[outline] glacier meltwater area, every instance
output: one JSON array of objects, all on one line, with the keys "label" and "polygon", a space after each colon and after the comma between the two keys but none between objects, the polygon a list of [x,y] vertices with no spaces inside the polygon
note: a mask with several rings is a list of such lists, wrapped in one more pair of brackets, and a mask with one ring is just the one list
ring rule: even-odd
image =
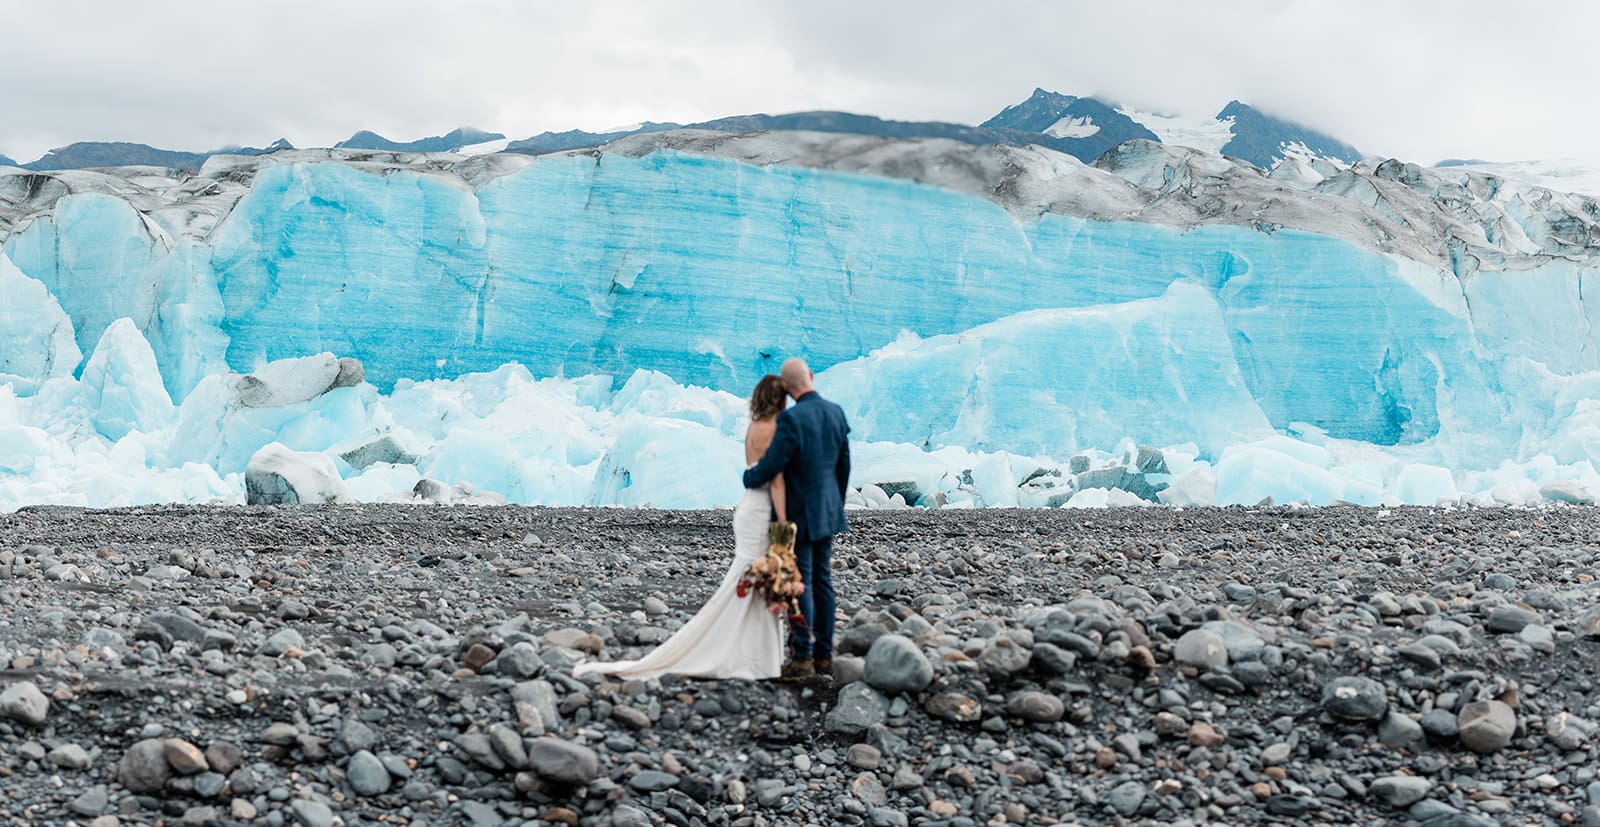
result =
[{"label": "glacier meltwater area", "polygon": [[704,508],[737,500],[746,390],[788,356],[806,356],[853,423],[859,505],[907,500],[946,507],[1138,504],[1387,503],[1584,501],[1600,490],[1600,362],[1585,294],[1595,288],[1595,202],[1469,172],[1381,166],[1281,168],[1268,175],[1218,156],[1139,143],[1091,167],[1047,150],[800,134],[791,139],[666,133],[612,149],[533,158],[310,151],[212,158],[198,174],[149,168],[39,173],[0,169],[0,509],[42,502],[103,506],[165,501],[243,502],[250,459],[263,449],[324,454],[327,496],[398,500],[424,489],[474,501]]}]

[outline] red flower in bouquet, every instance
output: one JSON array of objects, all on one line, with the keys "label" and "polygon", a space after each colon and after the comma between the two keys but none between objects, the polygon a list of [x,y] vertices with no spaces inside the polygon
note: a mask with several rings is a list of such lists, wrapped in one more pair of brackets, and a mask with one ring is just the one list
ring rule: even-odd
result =
[{"label": "red flower in bouquet", "polygon": [[766,555],[754,562],[738,582],[737,593],[742,598],[755,592],[767,601],[769,611],[775,616],[788,616],[792,622],[805,623],[799,605],[799,597],[805,589],[794,554],[796,526],[789,522],[773,522],[769,534],[771,544]]}]

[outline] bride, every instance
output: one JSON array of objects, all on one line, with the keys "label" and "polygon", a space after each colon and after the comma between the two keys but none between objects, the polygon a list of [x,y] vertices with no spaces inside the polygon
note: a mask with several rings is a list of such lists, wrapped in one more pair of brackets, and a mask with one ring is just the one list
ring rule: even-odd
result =
[{"label": "bride", "polygon": [[[722,582],[698,612],[667,640],[639,660],[580,664],[573,669],[574,676],[596,673],[643,680],[669,673],[715,679],[766,679],[780,676],[783,657],[783,617],[772,613],[760,596],[738,597],[738,582],[752,564],[768,551],[768,528],[775,508],[778,521],[787,521],[783,475],[778,474],[767,487],[747,490],[733,512],[734,553]],[[783,411],[788,401],[779,376],[767,375],[757,383],[750,400],[751,423],[745,438],[746,467],[754,464],[764,455],[775,434],[777,415]]]}]

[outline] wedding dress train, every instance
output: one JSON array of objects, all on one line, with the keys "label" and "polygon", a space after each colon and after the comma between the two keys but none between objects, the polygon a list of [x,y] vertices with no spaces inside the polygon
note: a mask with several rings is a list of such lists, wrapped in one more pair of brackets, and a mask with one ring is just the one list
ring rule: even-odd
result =
[{"label": "wedding dress train", "polygon": [[737,595],[737,584],[751,564],[767,553],[772,501],[767,486],[759,489],[749,489],[733,511],[734,555],[722,582],[696,614],[659,646],[638,660],[579,664],[572,672],[576,676],[591,673],[609,674],[628,679],[648,679],[668,673],[715,679],[766,679],[780,676],[783,657],[783,617],[772,615],[765,600],[757,594],[742,598]]}]

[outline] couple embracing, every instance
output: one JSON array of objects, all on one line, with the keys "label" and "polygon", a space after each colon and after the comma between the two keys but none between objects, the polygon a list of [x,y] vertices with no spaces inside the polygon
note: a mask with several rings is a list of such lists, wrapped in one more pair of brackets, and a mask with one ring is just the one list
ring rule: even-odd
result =
[{"label": "couple embracing", "polygon": [[[802,359],[792,358],[783,363],[779,376],[766,376],[757,384],[750,401],[751,424],[745,438],[746,468],[742,480],[747,491],[733,513],[734,559],[718,588],[696,614],[664,643],[639,660],[578,665],[573,675],[591,672],[643,680],[669,673],[708,678],[797,679],[831,674],[836,603],[831,574],[833,536],[847,528],[843,504],[851,468],[844,411],[815,392],[812,372]],[[795,559],[805,588],[798,601],[803,620],[790,623],[790,660],[784,664],[784,615],[770,611],[760,596],[740,597],[739,581],[768,550],[769,528],[773,520],[796,524]]]}]

